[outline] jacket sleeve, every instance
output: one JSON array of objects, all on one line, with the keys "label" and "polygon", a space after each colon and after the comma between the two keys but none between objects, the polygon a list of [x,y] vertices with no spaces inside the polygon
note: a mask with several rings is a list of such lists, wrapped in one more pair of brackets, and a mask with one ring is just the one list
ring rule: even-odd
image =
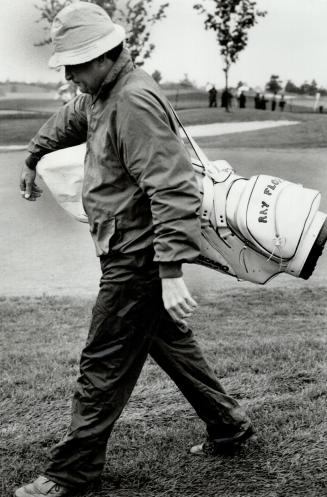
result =
[{"label": "jacket sleeve", "polygon": [[199,254],[201,233],[200,224],[200,195],[190,158],[179,134],[177,125],[170,109],[155,95],[148,91],[139,89],[132,92],[125,92],[117,105],[117,133],[118,149],[125,166],[143,191],[149,196],[155,235],[154,238],[155,260],[160,262],[161,277],[165,277],[165,268],[171,267],[176,272],[176,265],[194,260]]},{"label": "jacket sleeve", "polygon": [[87,133],[87,116],[86,111],[89,104],[89,95],[80,95],[62,107],[42,126],[38,132],[30,142],[28,146],[29,155],[26,159],[26,164],[31,168],[35,168],[37,163],[43,155],[55,150],[72,146],[77,145],[86,141]]}]

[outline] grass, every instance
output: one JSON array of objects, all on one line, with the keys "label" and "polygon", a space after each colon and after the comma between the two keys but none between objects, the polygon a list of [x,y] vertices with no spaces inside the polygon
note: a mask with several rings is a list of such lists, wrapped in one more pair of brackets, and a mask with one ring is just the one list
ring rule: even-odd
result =
[{"label": "grass", "polygon": [[[138,497],[201,497],[249,497],[323,497],[327,492],[325,455],[327,374],[324,350],[326,346],[326,287],[297,289],[293,291],[266,288],[220,292],[213,301],[202,297],[199,310],[191,323],[208,359],[225,386],[247,409],[257,429],[258,439],[249,443],[237,452],[228,456],[203,459],[188,454],[189,446],[202,439],[205,427],[173,384],[151,360],[147,362],[133,395],[114,431],[108,451],[108,462],[100,483],[88,492],[88,497]],[[13,487],[34,477],[44,465],[48,448],[62,437],[70,417],[70,399],[78,369],[79,354],[86,337],[92,303],[88,300],[46,297],[36,298],[3,298],[0,302],[3,360],[1,407],[2,425],[2,444],[3,497],[11,496]]]},{"label": "grass", "polygon": [[[252,105],[245,109],[234,108],[228,114],[224,109],[218,108],[207,109],[205,101],[200,102],[198,108],[191,108],[199,103],[191,99],[184,102],[186,108],[177,111],[184,125],[203,124],[218,122],[277,120],[285,120],[300,121],[296,126],[282,127],[243,133],[238,133],[199,139],[199,144],[208,148],[214,147],[229,148],[270,148],[285,148],[290,147],[301,148],[326,147],[326,136],[327,114],[321,114],[309,112],[288,112],[255,110]],[[14,101],[0,100],[0,110],[30,110],[39,114],[8,116],[9,115],[0,116],[0,145],[18,144],[23,145],[27,144],[51,114],[59,105],[58,101],[49,101],[31,100],[27,99]],[[171,102],[175,104],[173,97]]]},{"label": "grass", "polygon": [[[238,133],[198,139],[199,144],[205,147],[238,148],[244,147],[249,148],[310,148],[327,146],[326,138],[327,114],[307,114],[285,113],[266,111],[257,111],[253,109],[247,109],[243,111],[237,110],[231,113],[227,113],[220,109],[199,108],[180,111],[179,114],[184,125],[203,124],[215,122],[228,122],[270,120],[286,120],[299,121],[298,125],[261,130],[250,132]],[[41,117],[29,116],[25,118],[0,117],[0,145],[17,144],[27,144],[50,115],[46,114]]]},{"label": "grass", "polygon": [[[10,98],[6,99],[0,99],[0,109],[3,113],[3,115],[0,114],[0,145],[10,145],[14,144],[23,145],[27,144],[45,122],[60,105],[59,100],[49,99],[25,98]],[[12,110],[18,113],[15,115],[11,115],[5,114],[5,110]],[[23,114],[28,110],[29,114]]]},{"label": "grass", "polygon": [[326,135],[327,121],[327,114],[323,114],[286,112],[277,112],[248,109],[242,110],[238,109],[232,112],[228,113],[220,109],[190,109],[179,112],[182,122],[186,125],[203,124],[217,122],[240,122],[270,120],[286,120],[299,122],[299,124],[246,132],[207,137],[196,139],[201,146],[208,148],[295,148],[301,149],[327,147]]},{"label": "grass", "polygon": [[40,128],[45,122],[47,118],[46,116],[40,117],[22,117],[13,119],[8,117],[4,118],[0,116],[0,145],[26,145],[37,132]]},{"label": "grass", "polygon": [[60,101],[52,98],[6,98],[4,99],[0,99],[0,110],[2,111],[6,110],[27,111],[39,112],[43,113],[45,109],[55,111],[60,105]]}]

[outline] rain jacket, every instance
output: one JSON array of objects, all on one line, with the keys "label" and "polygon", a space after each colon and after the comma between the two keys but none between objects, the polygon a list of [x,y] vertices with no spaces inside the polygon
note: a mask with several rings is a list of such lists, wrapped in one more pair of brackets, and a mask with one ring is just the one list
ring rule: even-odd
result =
[{"label": "rain jacket", "polygon": [[143,70],[134,67],[128,51],[124,50],[109,72],[96,95],[82,94],[64,106],[46,122],[30,143],[28,149],[30,154],[26,161],[28,167],[34,167],[39,159],[48,152],[86,142],[85,173],[83,187],[83,204],[88,218],[98,257],[112,252],[131,253],[153,245],[155,250],[154,260],[159,262],[161,277],[181,276],[181,262],[194,260],[199,255],[200,239],[200,197],[190,159],[178,132],[178,126],[168,102],[155,82]]}]

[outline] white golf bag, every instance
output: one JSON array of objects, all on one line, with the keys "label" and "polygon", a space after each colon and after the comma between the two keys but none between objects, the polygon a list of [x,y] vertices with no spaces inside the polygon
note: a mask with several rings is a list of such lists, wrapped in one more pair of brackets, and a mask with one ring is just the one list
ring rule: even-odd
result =
[{"label": "white golf bag", "polygon": [[[259,175],[247,179],[236,175],[225,161],[216,161],[211,163],[204,176],[199,177],[199,186],[203,193],[202,216],[202,248],[198,263],[213,268],[242,280],[263,284],[278,274],[284,272],[307,280],[312,273],[318,258],[321,254],[327,238],[327,227],[326,214],[319,211],[320,195],[318,191],[305,188],[301,185],[292,183],[273,176]],[[200,169],[200,165],[193,165]]]},{"label": "white golf bag", "polygon": [[[310,277],[327,239],[327,226],[326,215],[318,210],[321,196],[319,192],[273,176],[259,175],[247,179],[237,175],[225,160],[209,162],[203,152],[180,124],[196,156],[192,160],[202,198],[202,239],[201,254],[195,262],[239,279],[264,284],[277,274],[285,273],[306,279]],[[84,169],[85,144],[56,151],[44,156],[37,165],[37,172],[43,179],[59,204],[72,216],[82,222],[88,222],[81,200]]]}]

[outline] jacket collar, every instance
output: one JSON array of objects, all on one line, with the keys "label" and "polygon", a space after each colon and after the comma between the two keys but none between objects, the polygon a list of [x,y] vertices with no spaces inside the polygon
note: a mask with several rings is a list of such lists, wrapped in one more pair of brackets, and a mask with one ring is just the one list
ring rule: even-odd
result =
[{"label": "jacket collar", "polygon": [[111,68],[108,73],[101,85],[97,93],[93,97],[93,103],[97,100],[104,94],[108,92],[114,86],[118,79],[134,69],[135,67],[130,54],[128,50],[124,48],[117,60]]}]

